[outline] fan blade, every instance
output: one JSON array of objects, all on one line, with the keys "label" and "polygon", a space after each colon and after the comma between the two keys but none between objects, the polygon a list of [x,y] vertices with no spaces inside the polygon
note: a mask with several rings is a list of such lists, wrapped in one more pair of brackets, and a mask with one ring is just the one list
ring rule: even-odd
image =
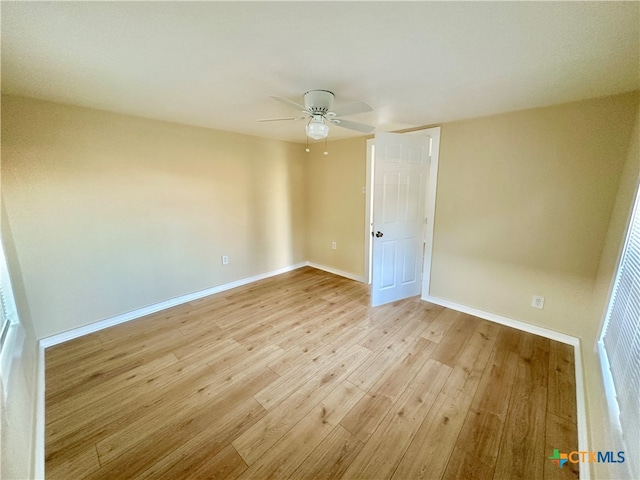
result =
[{"label": "fan blade", "polygon": [[283,121],[288,121],[305,119],[307,117],[301,116],[297,117],[289,117],[275,118],[261,119],[255,120],[258,122],[262,122]]},{"label": "fan blade", "polygon": [[330,119],[330,122],[338,126],[354,130],[365,133],[370,133],[376,130],[374,126],[367,125],[355,122],[341,119]]},{"label": "fan blade", "polygon": [[365,102],[356,102],[354,103],[348,104],[337,108],[333,110],[336,117],[351,115],[361,113],[369,112],[373,111],[373,108]]},{"label": "fan blade", "polygon": [[270,97],[290,107],[294,108],[299,111],[306,111],[305,107],[294,102],[286,98],[282,97],[274,96]]}]

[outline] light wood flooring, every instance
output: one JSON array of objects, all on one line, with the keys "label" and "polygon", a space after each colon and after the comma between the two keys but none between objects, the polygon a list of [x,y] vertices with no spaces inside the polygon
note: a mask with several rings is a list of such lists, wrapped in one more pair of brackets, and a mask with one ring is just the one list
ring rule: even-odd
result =
[{"label": "light wood flooring", "polygon": [[578,478],[577,466],[568,464],[560,468],[548,459],[555,447],[562,452],[577,450],[573,347],[411,298],[377,308],[369,307],[368,286],[310,268],[304,268],[173,308],[46,349],[46,475],[48,479],[326,479],[441,479]]}]

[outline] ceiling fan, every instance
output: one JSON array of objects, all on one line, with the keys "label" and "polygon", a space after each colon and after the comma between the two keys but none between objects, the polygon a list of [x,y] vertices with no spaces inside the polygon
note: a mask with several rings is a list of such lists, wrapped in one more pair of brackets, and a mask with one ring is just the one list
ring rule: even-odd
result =
[{"label": "ceiling fan", "polygon": [[264,119],[256,120],[260,122],[280,121],[309,119],[306,128],[307,136],[317,140],[327,138],[329,131],[328,123],[364,133],[371,133],[376,127],[342,119],[341,117],[361,113],[370,112],[374,109],[365,102],[356,102],[333,109],[334,94],[327,90],[310,90],[304,94],[304,106],[283,97],[271,96],[276,100],[297,110],[303,114],[303,116]]}]

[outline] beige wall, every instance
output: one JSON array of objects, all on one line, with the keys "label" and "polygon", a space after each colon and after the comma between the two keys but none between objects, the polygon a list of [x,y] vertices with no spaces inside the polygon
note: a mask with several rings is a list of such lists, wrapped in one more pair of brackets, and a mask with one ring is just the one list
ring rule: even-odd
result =
[{"label": "beige wall", "polygon": [[[437,297],[580,337],[591,330],[591,296],[637,109],[637,95],[621,95],[446,124],[442,128],[430,294]],[[544,311],[530,308],[532,294],[545,296]]]},{"label": "beige wall", "polygon": [[636,117],[628,150],[611,216],[603,250],[599,262],[593,298],[593,307],[592,312],[594,320],[585,331],[585,339],[597,339],[600,332],[601,321],[604,317],[612,284],[614,278],[631,214],[631,210],[640,176],[640,110]]},{"label": "beige wall", "polygon": [[[360,277],[364,277],[365,211],[365,195],[362,190],[366,183],[366,138],[359,138],[328,142],[328,156],[323,154],[324,146],[322,142],[310,145],[311,151],[306,158],[306,174],[307,260]],[[331,250],[331,241],[337,242],[337,250]]]},{"label": "beige wall", "polygon": [[[2,96],[2,189],[8,218],[14,238],[26,296],[36,334],[40,338],[175,297],[305,261],[304,173],[303,152],[299,145],[15,97]],[[229,265],[222,267],[220,255],[229,255]]]}]

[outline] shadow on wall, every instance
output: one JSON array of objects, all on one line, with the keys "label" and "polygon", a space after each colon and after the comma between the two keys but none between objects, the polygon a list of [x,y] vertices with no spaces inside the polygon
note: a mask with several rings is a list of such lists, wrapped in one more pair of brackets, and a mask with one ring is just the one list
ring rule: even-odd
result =
[{"label": "shadow on wall", "polygon": [[272,270],[304,261],[304,225],[303,156],[304,152],[300,146],[277,143],[269,143],[267,147],[269,162],[260,159],[264,152],[255,152],[251,178],[248,226],[250,233],[250,245],[248,251],[252,252],[252,259],[248,262],[254,269],[253,274]]}]

